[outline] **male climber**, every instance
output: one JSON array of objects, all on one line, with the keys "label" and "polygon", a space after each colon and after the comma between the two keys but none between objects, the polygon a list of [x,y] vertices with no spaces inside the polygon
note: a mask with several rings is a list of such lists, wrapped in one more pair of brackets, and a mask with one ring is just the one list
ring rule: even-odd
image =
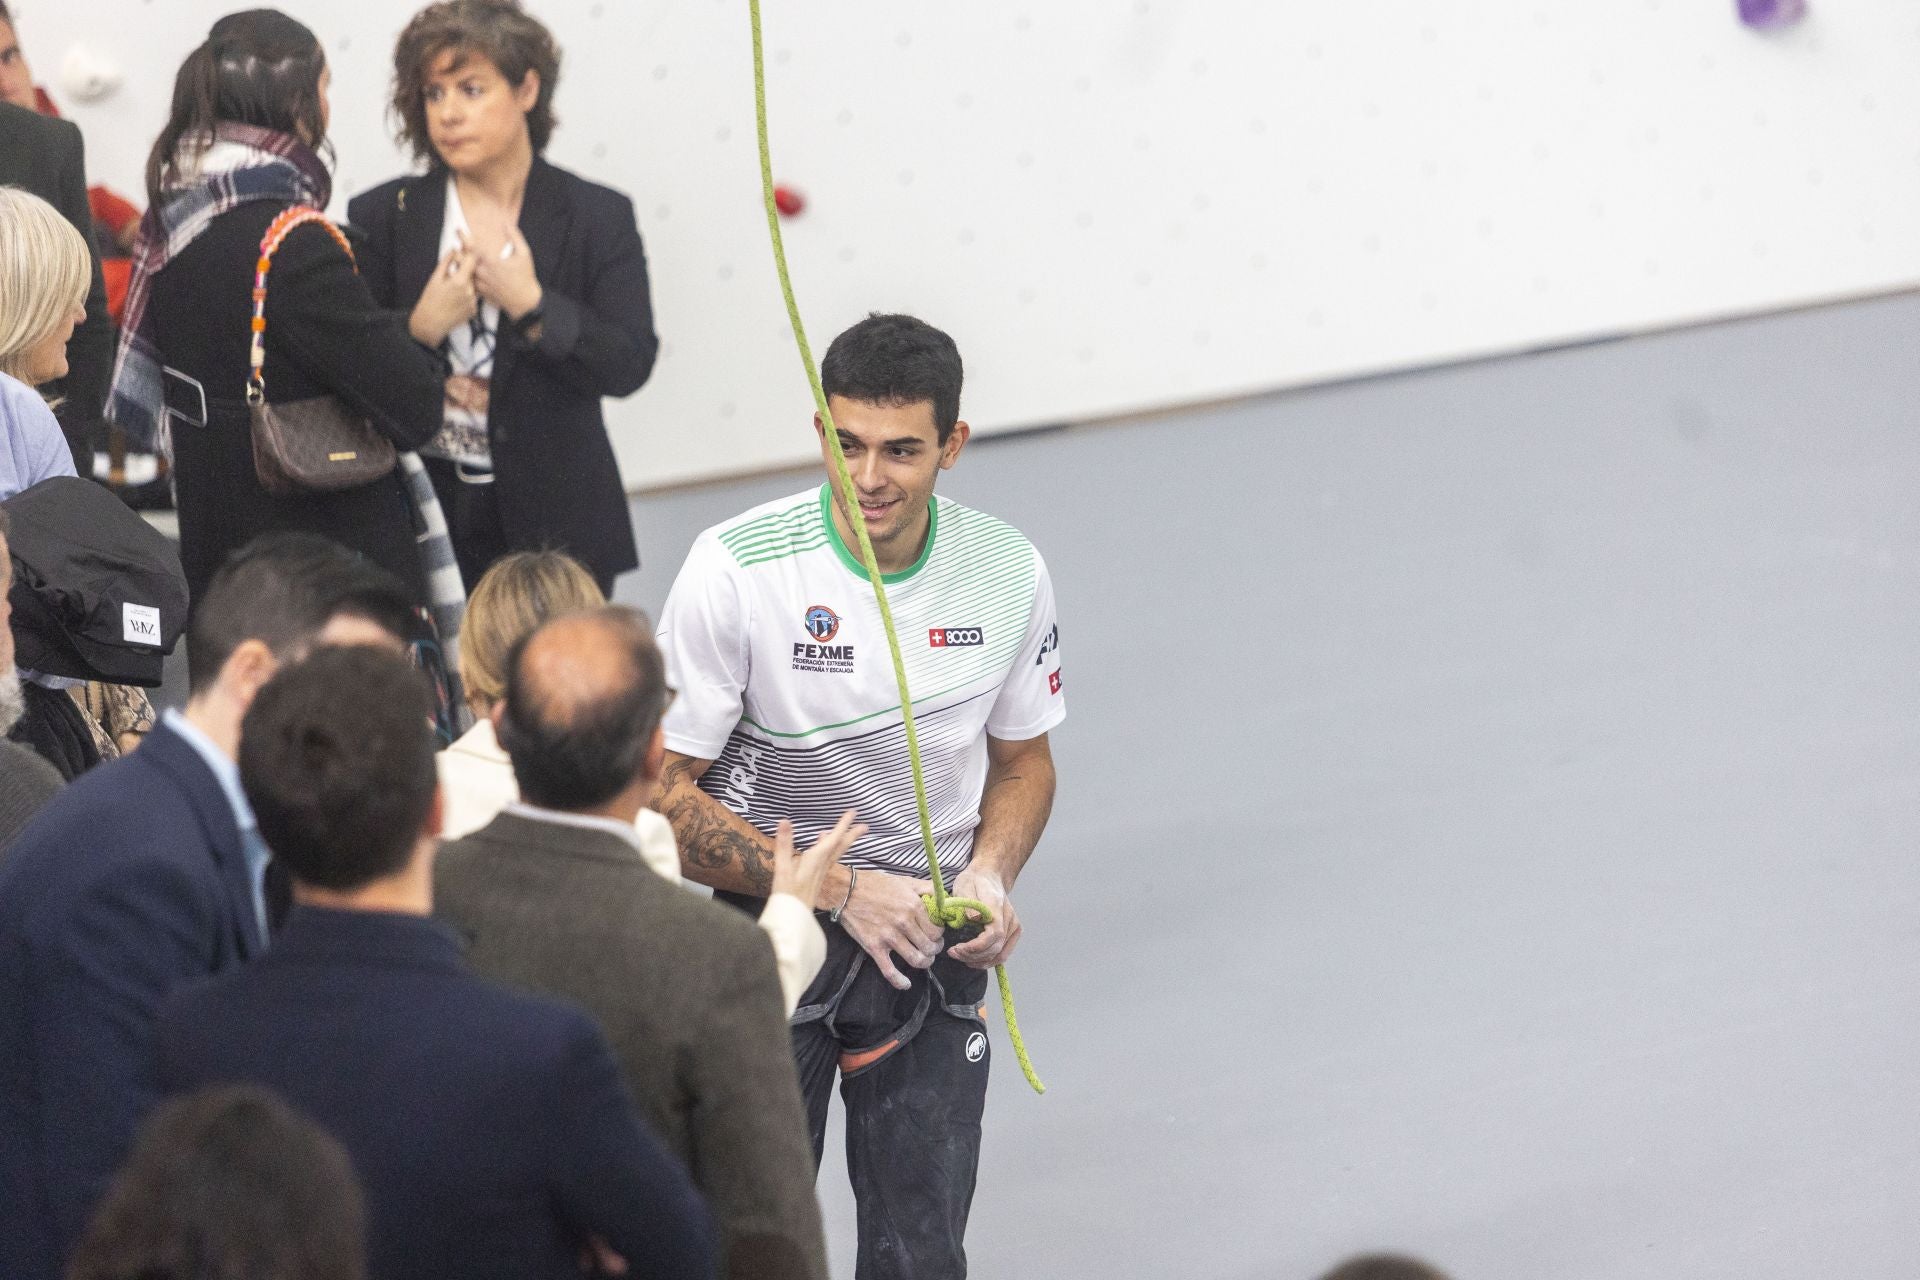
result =
[{"label": "male climber", "polygon": [[[963,364],[951,337],[912,316],[873,314],[834,339],[820,371],[853,484],[843,492],[829,462],[827,484],[756,508],[699,535],[661,616],[659,639],[678,698],[665,718],[666,783],[655,805],[673,824],[686,874],[756,914],[771,884],[771,835],[781,817],[791,817],[803,846],[855,808],[871,831],[830,873],[814,906],[824,914],[829,957],[792,1017],[792,1039],[818,1167],[836,1068],[847,1113],[847,1160],[858,1207],[858,1280],[941,1280],[966,1274],[964,1235],[977,1169],[989,1056],[982,1005],[989,969],[1011,956],[1022,930],[1009,893],[1048,821],[1056,781],[1046,733],[1065,717],[1053,591],[1040,553],[1012,526],[933,494],[938,473],[957,463],[970,432],[958,416]],[[936,850],[951,893],[989,907],[990,925],[947,933],[931,921],[919,895],[932,889],[918,823],[900,700],[883,627],[849,517],[858,503],[891,603],[912,695]]]}]

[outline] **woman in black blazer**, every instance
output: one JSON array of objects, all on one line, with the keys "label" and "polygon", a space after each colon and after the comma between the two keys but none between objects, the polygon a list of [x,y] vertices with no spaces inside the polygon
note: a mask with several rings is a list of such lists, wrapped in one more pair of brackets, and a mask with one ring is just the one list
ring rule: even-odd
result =
[{"label": "woman in black blazer", "polygon": [[416,14],[396,46],[393,105],[403,139],[429,168],[424,175],[395,179],[350,201],[349,220],[365,236],[362,273],[382,303],[408,312],[413,337],[440,349],[451,362],[441,432],[421,451],[445,510],[463,577],[470,586],[499,557],[516,550],[559,549],[582,561],[608,593],[616,575],[638,565],[628,505],[602,415],[601,397],[630,395],[647,380],[657,353],[644,252],[629,199],[545,162],[560,55],[549,31],[510,0],[446,0]]},{"label": "woman in black blazer", "polygon": [[[143,427],[170,434],[180,523],[182,564],[196,602],[226,555],[264,531],[312,531],[355,549],[399,576],[421,603],[428,603],[412,504],[399,468],[374,482],[337,492],[275,495],[262,488],[255,472],[247,404],[252,289],[262,238],[272,221],[290,205],[327,205],[331,178],[319,154],[327,121],[327,70],[322,48],[307,27],[270,9],[223,17],[180,68],[172,114],[148,161],[151,214],[144,226],[114,393],[115,417],[138,432]],[[410,338],[404,319],[379,305],[327,229],[306,225],[291,232],[272,260],[265,311],[264,382],[272,403],[335,394],[405,450],[422,444],[438,427],[445,369],[437,354]]]}]

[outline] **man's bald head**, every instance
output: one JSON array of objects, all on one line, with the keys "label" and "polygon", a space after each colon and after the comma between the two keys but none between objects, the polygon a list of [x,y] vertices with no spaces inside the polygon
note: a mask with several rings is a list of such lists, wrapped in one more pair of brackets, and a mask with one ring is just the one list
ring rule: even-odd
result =
[{"label": "man's bald head", "polygon": [[565,811],[589,810],[605,804],[647,774],[648,756],[668,699],[663,662],[645,615],[624,606],[610,606],[558,616],[533,631],[510,650],[500,736],[524,799],[537,806]]}]

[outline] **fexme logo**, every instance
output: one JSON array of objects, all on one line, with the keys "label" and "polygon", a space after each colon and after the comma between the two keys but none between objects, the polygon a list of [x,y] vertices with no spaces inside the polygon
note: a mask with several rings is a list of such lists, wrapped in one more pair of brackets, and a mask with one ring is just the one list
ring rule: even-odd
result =
[{"label": "fexme logo", "polygon": [[827,606],[817,604],[808,607],[803,616],[803,627],[816,643],[793,643],[792,668],[798,671],[847,674],[854,670],[855,647],[852,643],[829,644],[841,631],[843,620]]},{"label": "fexme logo", "polygon": [[929,630],[929,639],[930,647],[976,647],[984,644],[983,629],[976,627],[963,627],[961,628],[935,628]]},{"label": "fexme logo", "polygon": [[824,643],[831,640],[838,632],[842,620],[829,608],[822,605],[812,605],[806,610],[803,621],[804,629],[817,642]]}]

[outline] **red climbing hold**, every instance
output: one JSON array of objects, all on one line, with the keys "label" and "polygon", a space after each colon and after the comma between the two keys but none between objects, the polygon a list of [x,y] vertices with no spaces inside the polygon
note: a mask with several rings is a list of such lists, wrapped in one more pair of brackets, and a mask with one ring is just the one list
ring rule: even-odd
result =
[{"label": "red climbing hold", "polygon": [[798,191],[791,187],[783,184],[775,187],[774,199],[777,210],[782,216],[794,217],[805,209],[805,199]]}]

